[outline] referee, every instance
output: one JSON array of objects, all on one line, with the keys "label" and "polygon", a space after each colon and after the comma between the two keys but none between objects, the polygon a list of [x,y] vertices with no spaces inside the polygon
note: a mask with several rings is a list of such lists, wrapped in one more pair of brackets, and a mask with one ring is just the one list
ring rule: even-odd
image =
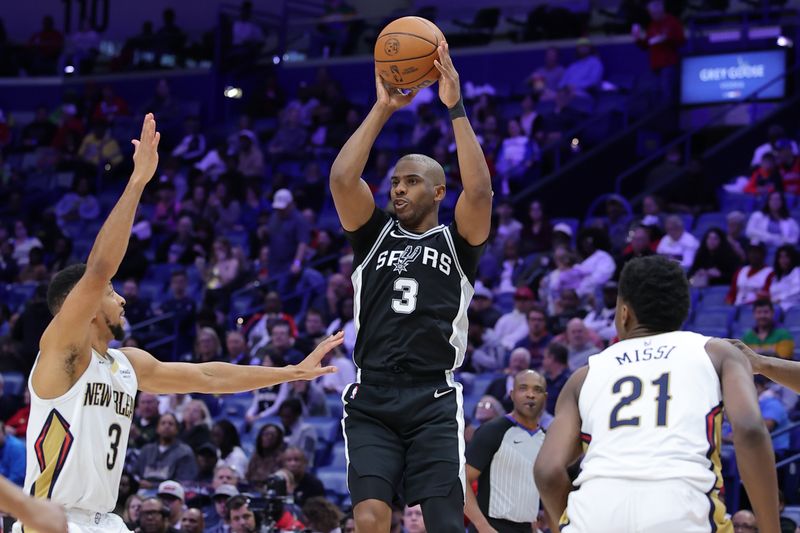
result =
[{"label": "referee", "polygon": [[[496,418],[479,428],[466,451],[468,488],[465,513],[472,523],[469,531],[483,533],[496,531],[500,533],[530,533],[539,511],[539,493],[534,483],[533,466],[544,439],[544,433],[538,424],[547,399],[546,382],[543,376],[532,370],[525,370],[516,374],[510,396],[513,403],[512,413]],[[478,484],[477,498],[469,488],[477,478]]]}]

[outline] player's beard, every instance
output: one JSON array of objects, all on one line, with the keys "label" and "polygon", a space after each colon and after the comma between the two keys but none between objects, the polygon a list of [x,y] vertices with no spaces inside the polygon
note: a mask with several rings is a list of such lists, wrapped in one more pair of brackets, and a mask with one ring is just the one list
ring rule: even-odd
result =
[{"label": "player's beard", "polygon": [[106,319],[107,326],[110,332],[112,333],[114,340],[119,341],[123,341],[125,338],[125,332],[122,324],[112,324]]}]

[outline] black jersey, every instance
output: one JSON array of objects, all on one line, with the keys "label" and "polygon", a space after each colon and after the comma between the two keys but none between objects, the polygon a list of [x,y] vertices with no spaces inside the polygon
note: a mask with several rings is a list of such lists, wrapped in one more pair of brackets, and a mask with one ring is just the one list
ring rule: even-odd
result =
[{"label": "black jersey", "polygon": [[376,208],[369,221],[355,232],[345,232],[354,250],[354,319],[357,335],[353,358],[359,369],[367,371],[425,373],[455,369],[462,363],[467,343],[467,309],[474,293],[473,284],[483,245],[473,247],[458,233],[455,221],[448,226],[440,225],[421,234],[406,231],[388,213]]}]

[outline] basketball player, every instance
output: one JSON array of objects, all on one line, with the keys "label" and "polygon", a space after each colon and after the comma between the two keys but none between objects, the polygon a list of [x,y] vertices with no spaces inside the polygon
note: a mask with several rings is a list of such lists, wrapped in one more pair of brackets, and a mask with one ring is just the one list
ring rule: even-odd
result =
[{"label": "basketball player", "polygon": [[0,476],[0,512],[19,517],[23,522],[35,530],[44,533],[67,533],[67,524],[66,517],[63,507],[53,502],[37,499],[26,494],[19,488],[4,477]]},{"label": "basketball player", "polygon": [[357,531],[361,533],[389,532],[391,520],[391,502],[400,488],[409,506],[421,502],[427,529],[438,533],[463,532],[465,469],[461,386],[453,380],[453,371],[462,363],[467,339],[467,308],[472,296],[477,263],[489,233],[492,198],[490,176],[484,157],[464,110],[458,78],[444,41],[438,46],[439,98],[449,110],[457,146],[463,189],[455,208],[455,221],[449,225],[439,225],[438,208],[445,195],[445,174],[440,164],[426,156],[414,154],[402,157],[395,166],[390,194],[394,216],[376,207],[368,185],[360,178],[375,139],[394,111],[408,104],[414,97],[386,87],[376,72],[377,103],[337,156],[331,171],[330,184],[338,215],[354,251],[355,320],[357,335],[353,358],[358,368],[357,381],[343,390],[344,412],[343,424],[348,457],[348,485],[352,498]]},{"label": "basketball player", "polygon": [[[728,342],[679,330],[689,311],[689,284],[679,264],[660,255],[631,260],[620,276],[615,322],[620,342],[595,355],[568,380],[558,399],[555,417],[534,467],[536,482],[551,520],[559,518],[562,533],[648,532],[653,533],[733,532],[718,493],[722,487],[720,453],[723,404],[732,427],[738,466],[762,532],[779,532],[777,481],[771,439],[762,420],[749,365],[745,356]],[[581,456],[581,441],[586,447],[581,472],[574,484],[580,489],[573,492],[566,469]]]},{"label": "basketball player", "polygon": [[41,337],[40,351],[29,379],[31,406],[28,428],[26,490],[36,498],[49,498],[66,508],[70,531],[128,531],[120,517],[109,512],[115,507],[137,389],[153,393],[230,393],[255,389],[294,379],[311,379],[334,370],[318,365],[324,354],[342,341],[342,333],[327,339],[300,364],[283,368],[247,367],[215,362],[202,364],[162,363],[143,350],[131,348],[119,350],[108,348],[109,342],[123,338],[124,299],[114,291],[111,281],[125,253],[134,217],[143,189],[153,176],[157,165],[159,136],[153,115],[149,113],[144,120],[140,140],[134,140],[134,169],[124,192],[98,234],[86,264],[70,266],[54,276],[48,291],[48,304],[54,317]]}]

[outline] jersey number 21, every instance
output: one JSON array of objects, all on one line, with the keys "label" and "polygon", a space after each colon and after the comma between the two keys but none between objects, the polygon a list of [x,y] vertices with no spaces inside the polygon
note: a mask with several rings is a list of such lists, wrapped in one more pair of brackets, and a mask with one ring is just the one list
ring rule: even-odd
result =
[{"label": "jersey number 21", "polygon": [[[634,416],[627,418],[620,418],[622,409],[631,406],[643,395],[643,384],[641,379],[635,376],[626,376],[616,381],[611,389],[615,395],[627,392],[619,401],[612,410],[610,416],[609,428],[613,429],[624,426],[640,426],[640,416]],[[663,427],[667,425],[668,402],[672,398],[669,394],[669,373],[665,373],[650,383],[657,387],[657,394],[655,398],[656,406],[656,427]]]}]

